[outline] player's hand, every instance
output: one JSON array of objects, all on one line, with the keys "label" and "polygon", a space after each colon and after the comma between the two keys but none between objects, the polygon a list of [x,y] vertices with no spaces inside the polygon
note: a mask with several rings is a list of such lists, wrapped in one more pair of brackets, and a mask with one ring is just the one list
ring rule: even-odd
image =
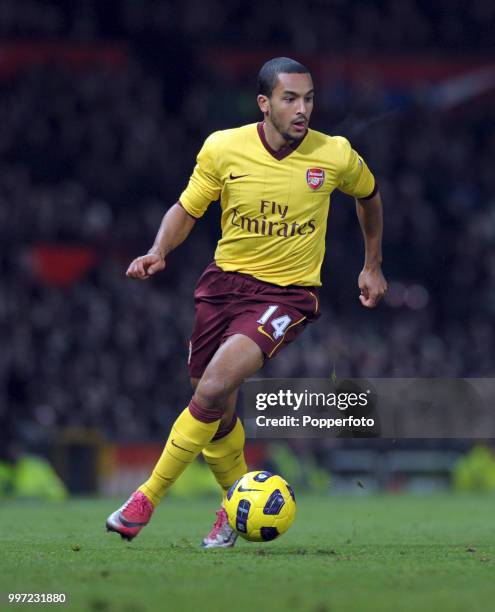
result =
[{"label": "player's hand", "polygon": [[378,266],[373,268],[364,268],[359,275],[358,283],[361,293],[359,298],[362,305],[368,308],[374,308],[379,302],[385,293],[388,287],[387,282],[384,277],[380,267]]},{"label": "player's hand", "polygon": [[126,273],[126,276],[136,279],[143,280],[149,279],[154,274],[166,268],[166,263],[164,258],[162,255],[153,253],[138,257],[132,261]]}]

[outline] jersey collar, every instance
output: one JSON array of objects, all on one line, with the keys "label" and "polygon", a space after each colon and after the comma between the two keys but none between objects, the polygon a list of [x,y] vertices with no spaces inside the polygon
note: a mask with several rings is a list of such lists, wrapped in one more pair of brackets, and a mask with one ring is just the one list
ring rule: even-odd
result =
[{"label": "jersey collar", "polygon": [[272,148],[268,143],[266,139],[263,124],[263,122],[259,122],[257,125],[257,129],[259,137],[262,143],[266,149],[275,159],[279,160],[283,159],[289,155],[298,148],[305,138],[309,130],[307,130],[303,138],[296,143],[288,145],[282,149],[277,151]]}]

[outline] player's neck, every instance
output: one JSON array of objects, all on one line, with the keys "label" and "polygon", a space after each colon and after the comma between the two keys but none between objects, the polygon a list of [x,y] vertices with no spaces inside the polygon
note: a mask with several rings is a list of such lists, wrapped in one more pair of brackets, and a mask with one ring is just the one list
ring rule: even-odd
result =
[{"label": "player's neck", "polygon": [[265,120],[263,123],[263,129],[266,141],[272,150],[279,151],[285,148],[290,145],[295,141],[291,140],[286,140],[280,133],[271,123],[270,121]]}]

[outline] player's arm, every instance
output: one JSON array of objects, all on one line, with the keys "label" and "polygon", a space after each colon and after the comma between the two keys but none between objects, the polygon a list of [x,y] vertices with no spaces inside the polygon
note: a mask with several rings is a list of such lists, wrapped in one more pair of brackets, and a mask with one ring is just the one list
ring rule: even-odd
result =
[{"label": "player's arm", "polygon": [[142,280],[148,279],[152,275],[162,270],[166,267],[166,256],[184,241],[191,231],[197,219],[192,216],[177,201],[167,212],[164,216],[153,245],[148,254],[137,258],[132,261],[127,271],[126,275],[129,277]]},{"label": "player's arm", "polygon": [[376,181],[365,162],[351,146],[347,139],[337,136],[334,140],[340,146],[342,163],[340,177],[339,189],[345,193],[355,198],[357,214],[364,238],[365,246],[365,263],[358,279],[358,284],[361,292],[360,299],[363,306],[371,308],[376,306],[387,289],[387,284],[381,270],[382,258],[382,249],[383,217],[382,204]]},{"label": "player's arm", "polygon": [[365,257],[364,266],[358,278],[358,283],[361,293],[359,298],[363,306],[371,308],[375,307],[383,296],[387,288],[387,283],[381,270],[382,260],[383,209],[379,190],[371,196],[364,199],[356,198],[356,211],[363,235],[365,247]]}]

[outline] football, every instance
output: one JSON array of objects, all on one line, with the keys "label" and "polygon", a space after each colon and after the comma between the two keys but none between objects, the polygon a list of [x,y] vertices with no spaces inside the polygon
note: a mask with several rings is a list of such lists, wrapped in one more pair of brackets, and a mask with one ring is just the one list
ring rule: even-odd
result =
[{"label": "football", "polygon": [[273,540],[288,530],[295,517],[296,511],[295,495],[293,489],[281,476],[265,471],[254,471],[246,474],[232,485],[228,491],[224,505],[231,527],[246,540],[259,542]]}]

